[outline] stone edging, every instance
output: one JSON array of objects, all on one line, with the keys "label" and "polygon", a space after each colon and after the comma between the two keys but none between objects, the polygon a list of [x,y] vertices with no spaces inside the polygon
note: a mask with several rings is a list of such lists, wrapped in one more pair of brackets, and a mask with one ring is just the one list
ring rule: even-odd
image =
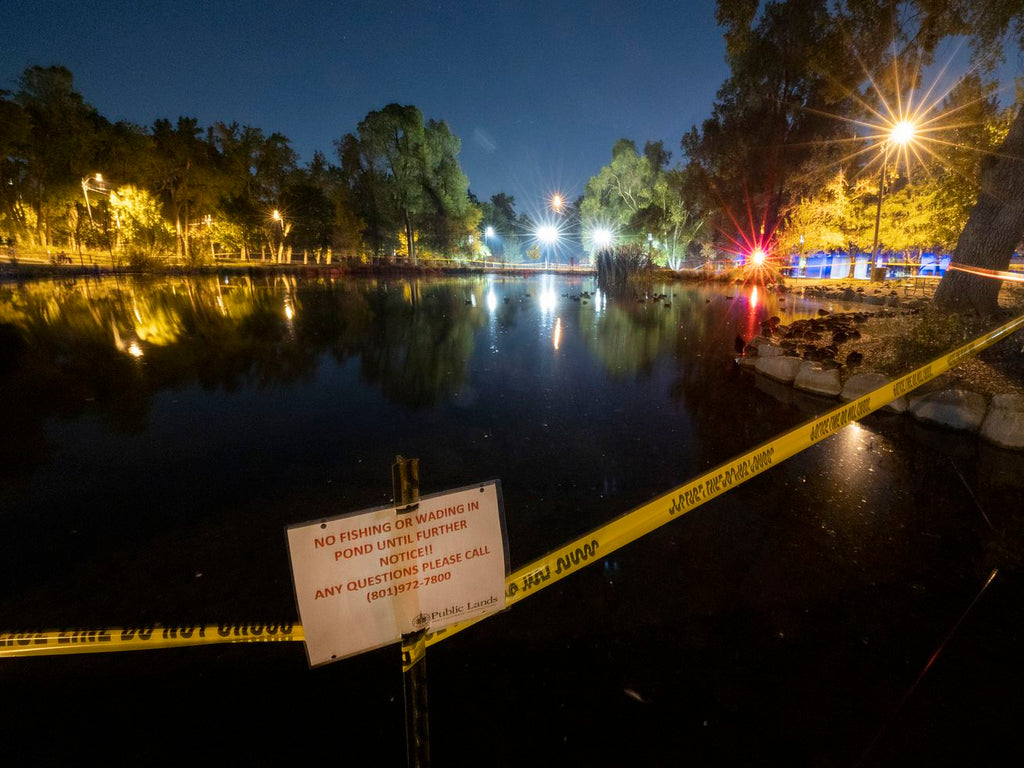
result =
[{"label": "stone edging", "polygon": [[[854,324],[868,319],[864,312],[833,316],[825,313],[819,320],[797,321],[805,324],[797,329],[798,339],[804,341],[803,358],[795,355],[801,345],[791,334],[783,344],[759,336],[743,348],[741,356],[736,359],[738,365],[770,380],[812,395],[850,402],[891,380],[880,372],[868,371],[854,373],[843,380],[839,366],[834,359],[837,340],[859,337]],[[956,387],[897,398],[883,410],[909,415],[923,422],[975,434],[993,445],[1010,450],[1024,450],[1024,394],[998,394],[989,399],[978,393]],[[828,333],[832,333],[831,344],[820,348],[812,342]],[[795,323],[788,328],[770,325],[766,329],[770,334],[778,328],[793,334]]]}]

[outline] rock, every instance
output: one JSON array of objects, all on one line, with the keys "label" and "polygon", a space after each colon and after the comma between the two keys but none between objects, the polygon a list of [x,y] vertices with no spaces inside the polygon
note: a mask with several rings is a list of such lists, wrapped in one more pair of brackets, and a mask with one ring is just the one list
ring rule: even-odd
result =
[{"label": "rock", "polygon": [[1024,449],[1024,395],[1018,394],[1000,394],[993,397],[980,429],[980,436],[987,441],[1001,447],[1018,450]]},{"label": "rock", "polygon": [[818,309],[817,314],[822,317],[827,316],[831,313],[827,310],[823,309]]},{"label": "rock", "polygon": [[776,381],[789,384],[794,381],[803,363],[800,358],[780,355],[765,357],[759,357],[755,369],[759,373]]},{"label": "rock", "polygon": [[948,389],[933,392],[917,397],[910,397],[910,413],[920,420],[942,426],[974,433],[978,432],[986,413],[987,406],[986,399],[978,393],[959,389]]},{"label": "rock", "polygon": [[781,347],[766,341],[762,339],[760,344],[757,339],[752,343],[756,345],[758,357],[766,358],[771,357],[783,356],[784,352]]},{"label": "rock", "polygon": [[747,356],[742,356],[736,359],[736,361],[741,368],[750,369],[755,369],[759,358]]},{"label": "rock", "polygon": [[[839,396],[841,400],[849,402],[857,399],[889,382],[889,378],[880,373],[874,372],[863,372],[852,375],[848,378]],[[909,406],[908,400],[904,395],[885,406],[886,410],[901,413],[905,412]]]},{"label": "rock", "polygon": [[859,365],[863,360],[863,354],[855,350],[849,353],[846,358],[846,364],[851,367]]},{"label": "rock", "polygon": [[811,362],[803,362],[794,380],[794,387],[799,390],[829,397],[837,397],[842,390],[838,369],[822,367],[824,366]]}]

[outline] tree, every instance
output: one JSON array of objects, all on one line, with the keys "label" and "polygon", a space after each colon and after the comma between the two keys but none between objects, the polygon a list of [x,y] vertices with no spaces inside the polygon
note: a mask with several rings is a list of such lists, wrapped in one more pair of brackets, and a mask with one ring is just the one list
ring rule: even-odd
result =
[{"label": "tree", "polygon": [[[954,249],[954,260],[965,265],[1005,271],[1014,252],[1024,237],[1024,111],[1018,99],[1013,119],[1000,146],[982,161],[978,195]],[[902,21],[902,25],[894,24],[897,36],[928,56],[933,54],[939,42],[954,35],[970,38],[976,64],[989,71],[1002,59],[1005,41],[1011,40],[1024,49],[1024,3],[1019,0],[903,0],[887,5],[884,17]],[[957,271],[948,271],[939,285],[933,300],[938,307],[956,311],[970,310],[987,316],[997,310],[1000,281]],[[843,16],[855,33],[870,25],[870,20],[880,14],[874,4],[846,2]],[[862,45],[871,39],[871,34],[859,34],[854,39]]]},{"label": "tree", "polygon": [[611,163],[588,181],[579,208],[585,233],[595,228],[607,228],[615,231],[617,241],[642,245],[656,263],[678,268],[687,250],[703,227],[703,220],[689,207],[685,198],[686,175],[682,171],[666,169],[671,154],[664,150],[662,142],[646,142],[643,154],[638,153],[634,141],[621,139],[613,146]]},{"label": "tree", "polygon": [[20,178],[24,198],[29,200],[34,216],[35,237],[39,244],[49,246],[53,241],[55,222],[72,209],[81,193],[81,179],[93,171],[98,132],[108,124],[74,89],[72,72],[61,66],[46,67],[33,66],[26,70],[19,80],[19,89],[14,98],[27,120],[27,129],[15,151],[22,164]]},{"label": "tree", "polygon": [[488,226],[493,227],[495,236],[486,243],[493,253],[500,255],[507,261],[515,262],[522,261],[524,257],[523,244],[523,234],[532,230],[532,225],[529,218],[525,213],[517,214],[515,208],[515,197],[502,192],[492,196],[490,200],[481,204],[482,218],[482,235]]},{"label": "tree", "polygon": [[422,115],[416,107],[389,104],[383,110],[370,112],[358,126],[359,145],[369,177],[373,183],[374,198],[383,198],[383,209],[398,216],[405,232],[409,261],[416,263],[416,219],[423,209],[424,203],[423,182],[426,170],[426,139]]},{"label": "tree", "polygon": [[118,238],[123,245],[139,250],[150,257],[165,248],[169,248],[174,236],[167,225],[160,209],[160,204],[148,191],[129,185],[117,188],[111,192],[109,203],[111,214],[116,222]]},{"label": "tree", "polygon": [[333,228],[335,221],[335,205],[330,196],[335,179],[324,155],[318,151],[305,169],[296,169],[282,192],[282,206],[294,223],[292,238],[297,248],[320,250],[330,247],[332,243]]},{"label": "tree", "polygon": [[28,233],[26,210],[22,202],[22,191],[27,170],[25,160],[20,151],[26,141],[29,130],[29,117],[17,102],[9,98],[8,92],[0,91],[0,237],[14,239]]},{"label": "tree", "polygon": [[278,260],[282,259],[286,232],[295,225],[284,205],[287,187],[296,170],[297,156],[286,137],[277,132],[266,137],[260,128],[215,122],[211,132],[213,145],[219,150],[221,201],[221,209],[240,234],[242,252],[269,245],[272,253],[276,252]]},{"label": "tree", "polygon": [[814,142],[841,133],[842,124],[823,115],[846,108],[851,93],[834,84],[850,81],[847,73],[858,65],[854,57],[834,57],[834,52],[842,43],[842,31],[834,22],[827,5],[816,0],[787,0],[762,4],[748,0],[719,0],[716,16],[724,31],[731,74],[718,93],[711,118],[685,135],[681,142],[696,190],[703,192],[699,207],[716,212],[715,226],[722,233],[731,230],[738,212],[750,210],[768,232],[774,230],[780,213],[788,203],[790,179],[812,153]]},{"label": "tree", "polygon": [[452,133],[444,121],[429,120],[424,129],[426,157],[425,170],[423,179],[424,205],[422,224],[427,243],[444,252],[450,252],[466,243],[481,220],[482,214],[478,206],[472,204],[469,195],[469,180],[462,171],[457,159],[461,146],[461,140]]},{"label": "tree", "polygon": [[634,143],[627,139],[620,139],[613,147],[612,160],[587,182],[580,212],[585,225],[597,225],[614,228],[625,232],[636,214],[652,204],[656,175],[648,158],[638,153]]},{"label": "tree", "polygon": [[195,118],[179,117],[175,125],[166,119],[157,119],[152,127],[153,151],[150,183],[153,188],[163,195],[173,220],[176,236],[178,257],[183,260],[190,252],[191,212],[196,205],[211,204],[212,179],[213,169],[210,145],[202,139],[199,123]]},{"label": "tree", "polygon": [[427,245],[447,250],[463,242],[479,222],[479,213],[469,200],[468,180],[462,172],[457,157],[461,143],[444,122],[431,120],[426,125],[417,107],[389,104],[381,110],[370,112],[358,125],[356,134],[348,134],[336,143],[344,181],[355,201],[360,216],[366,223],[365,235],[378,251],[397,242],[396,234],[400,230],[410,261],[417,261],[417,241],[422,233]]}]

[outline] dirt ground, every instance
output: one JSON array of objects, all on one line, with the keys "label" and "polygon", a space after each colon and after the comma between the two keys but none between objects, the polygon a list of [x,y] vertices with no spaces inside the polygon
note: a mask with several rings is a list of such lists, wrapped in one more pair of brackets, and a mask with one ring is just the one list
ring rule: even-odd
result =
[{"label": "dirt ground", "polygon": [[[846,280],[801,280],[786,280],[786,290],[794,293],[824,291],[831,296],[850,295],[851,289],[859,297],[882,296],[898,300],[898,305],[885,307],[865,303],[865,310],[876,314],[861,326],[862,338],[840,345],[840,359],[855,350],[864,356],[858,370],[876,370],[894,377],[1024,314],[1024,285],[1008,284],[1000,291],[1000,316],[983,320],[973,317],[959,317],[939,314],[929,306],[939,281],[932,279],[913,281],[891,281],[875,284]],[[923,391],[955,387],[974,391],[987,396],[1003,393],[1024,393],[1024,329],[963,362],[925,387]],[[896,311],[893,316],[881,317],[883,309]]]}]

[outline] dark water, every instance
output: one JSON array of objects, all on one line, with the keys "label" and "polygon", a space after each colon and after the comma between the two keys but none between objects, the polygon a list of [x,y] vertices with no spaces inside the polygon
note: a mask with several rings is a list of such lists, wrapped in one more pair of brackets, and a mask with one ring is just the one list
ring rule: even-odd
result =
[{"label": "dark water", "polygon": [[[0,630],[146,623],[204,623],[295,620],[284,526],[389,502],[389,467],[396,454],[419,457],[425,493],[498,477],[502,483],[513,568],[829,407],[830,402],[794,396],[733,367],[733,339],[751,336],[770,313],[787,320],[812,315],[819,305],[747,289],[658,286],[669,298],[642,302],[598,295],[591,279],[336,282],[240,279],[42,284],[0,288],[0,392],[5,424],[0,456]],[[1019,717],[1019,638],[1024,627],[1021,576],[1023,458],[880,414],[860,423],[565,581],[429,650],[432,750],[436,765],[604,764],[611,765],[868,765],[927,758],[937,764],[999,764],[1000,747],[1013,744]],[[236,763],[327,756],[342,764],[403,764],[402,687],[397,647],[309,671],[300,645],[288,643],[0,661],[4,740],[11,753]],[[1000,573],[965,617],[964,613],[995,567]],[[918,684],[920,672],[939,646],[943,651]]]}]

